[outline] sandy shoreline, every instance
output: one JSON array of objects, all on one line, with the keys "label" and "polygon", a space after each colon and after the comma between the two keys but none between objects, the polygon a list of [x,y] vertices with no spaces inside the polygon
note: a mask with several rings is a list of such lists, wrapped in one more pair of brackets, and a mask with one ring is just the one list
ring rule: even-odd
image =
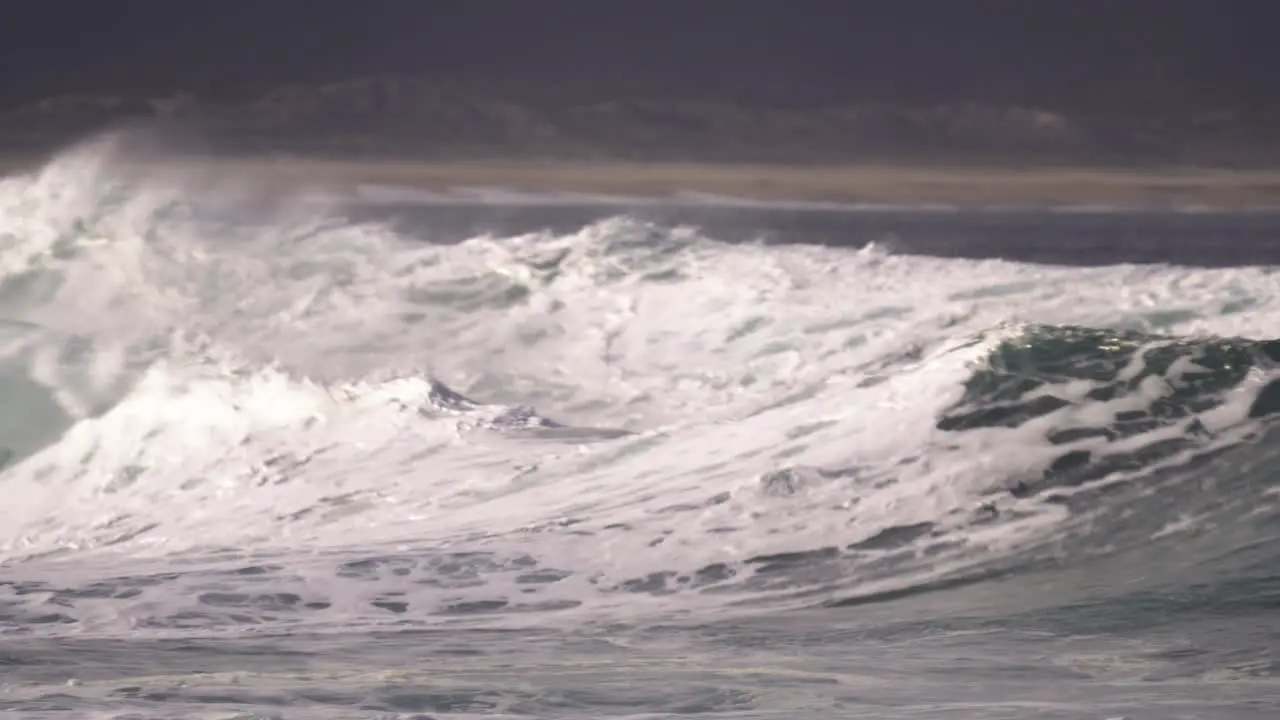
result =
[{"label": "sandy shoreline", "polygon": [[874,166],[806,167],[651,163],[509,162],[370,162],[295,159],[221,161],[225,166],[310,185],[315,184],[341,191],[363,184],[393,185],[429,191],[445,191],[465,187],[486,187],[533,192],[561,192],[643,196],[657,196],[691,192],[756,200],[907,204],[944,204],[965,207],[1009,205],[1055,206],[1088,205],[1127,207],[1173,207],[1204,206],[1230,208],[1280,207],[1280,170],[1246,171],[1195,169],[1152,170],[915,168]]},{"label": "sandy shoreline", "polygon": [[[936,168],[857,165],[818,167],[652,163],[547,161],[374,161],[297,158],[188,158],[149,162],[294,186],[348,192],[360,185],[391,185],[436,192],[478,187],[533,192],[588,193],[631,196],[660,196],[688,192],[765,201],[817,201],[842,203],[941,204],[968,207],[1012,206],[1207,207],[1230,209],[1280,207],[1280,170],[1223,170],[1192,168],[1147,169],[1035,168],[1024,169]],[[14,163],[0,161],[0,169],[11,172],[17,169]]]}]

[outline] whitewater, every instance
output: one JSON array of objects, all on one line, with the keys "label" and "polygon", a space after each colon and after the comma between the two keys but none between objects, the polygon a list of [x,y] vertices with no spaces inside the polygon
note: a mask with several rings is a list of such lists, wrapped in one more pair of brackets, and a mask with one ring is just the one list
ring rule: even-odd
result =
[{"label": "whitewater", "polygon": [[13,718],[661,718],[1274,718],[1280,710],[1280,450],[1274,416],[1280,413],[1280,278],[1263,245],[1280,234],[1280,215],[1254,214],[1061,212],[747,205],[686,196],[678,203],[538,202],[502,197],[345,196],[276,190],[232,174],[138,165],[110,138],[72,147],[39,169],[0,180],[0,709]]}]

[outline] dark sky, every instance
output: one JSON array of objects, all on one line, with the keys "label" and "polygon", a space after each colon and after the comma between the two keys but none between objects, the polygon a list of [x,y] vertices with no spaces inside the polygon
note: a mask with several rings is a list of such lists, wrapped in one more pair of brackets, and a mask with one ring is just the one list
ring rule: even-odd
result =
[{"label": "dark sky", "polygon": [[310,0],[84,0],[0,0],[0,104],[67,92],[160,93],[181,90],[223,96],[246,95],[281,83],[322,81],[376,73],[412,74],[536,92],[552,89],[599,97],[635,94],[779,99],[797,103],[866,100],[925,102],[977,99],[1103,110],[1172,107],[1272,108],[1280,104],[1280,0],[936,0],[825,0]]}]

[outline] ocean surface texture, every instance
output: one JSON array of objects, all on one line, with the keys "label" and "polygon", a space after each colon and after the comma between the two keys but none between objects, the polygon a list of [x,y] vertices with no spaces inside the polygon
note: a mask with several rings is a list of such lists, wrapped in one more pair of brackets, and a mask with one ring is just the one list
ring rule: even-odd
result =
[{"label": "ocean surface texture", "polygon": [[657,200],[476,192],[442,196],[368,187],[356,198],[269,194],[246,181],[186,172],[139,172],[106,142],[74,148],[36,172],[0,181],[0,716],[32,718],[779,718],[1137,720],[1280,718],[1280,340],[1280,214],[1175,210],[908,208],[754,204],[694,196]]}]

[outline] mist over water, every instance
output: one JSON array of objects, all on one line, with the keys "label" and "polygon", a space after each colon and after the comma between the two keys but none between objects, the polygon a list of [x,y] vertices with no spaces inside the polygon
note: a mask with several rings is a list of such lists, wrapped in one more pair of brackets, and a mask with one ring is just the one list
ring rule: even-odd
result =
[{"label": "mist over water", "polygon": [[[1274,651],[1280,641],[1275,416],[1280,407],[1280,353],[1272,343],[1280,286],[1272,265],[1051,263],[928,252],[905,241],[800,242],[814,221],[759,209],[685,208],[676,222],[653,207],[512,228],[511,207],[290,196],[260,199],[247,181],[194,172],[141,172],[108,143],[93,143],[0,186],[0,708],[21,718],[61,715],[119,717],[668,717],[1271,717],[1280,708]],[[1219,216],[1182,226],[1162,216],[1151,225],[1266,239],[1280,231],[1266,216]],[[830,235],[875,241],[884,217],[825,215]],[[1058,214],[1055,233],[1086,243],[1096,219]],[[933,233],[950,222],[931,212]]]}]

